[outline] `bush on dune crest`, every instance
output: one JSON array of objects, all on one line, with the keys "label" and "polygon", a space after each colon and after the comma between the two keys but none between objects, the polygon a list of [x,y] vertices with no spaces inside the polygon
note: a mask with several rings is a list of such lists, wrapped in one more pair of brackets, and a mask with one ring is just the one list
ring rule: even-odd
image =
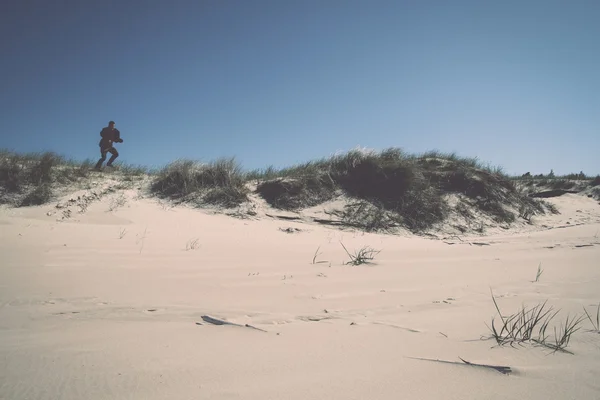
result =
[{"label": "bush on dune crest", "polygon": [[[347,153],[285,169],[276,174],[271,170],[269,176],[280,175],[275,179],[266,180],[258,185],[257,192],[272,206],[284,209],[297,209],[313,206],[334,198],[338,192],[362,201],[348,206],[343,216],[348,222],[368,230],[376,230],[380,223],[386,221],[390,224],[404,224],[412,228],[421,228],[444,218],[446,211],[440,192],[429,186],[425,178],[414,162],[398,149],[387,149],[380,153],[358,150],[353,150]],[[384,210],[395,211],[399,215],[387,214]]]},{"label": "bush on dune crest", "polygon": [[[544,212],[543,202],[529,198],[519,191],[511,180],[499,169],[483,165],[477,159],[460,157],[455,154],[429,152],[419,155],[409,155],[397,148],[389,148],[380,152],[357,150],[318,161],[279,171],[270,170],[266,180],[259,184],[257,190],[272,206],[287,209],[298,209],[333,198],[337,190],[363,202],[349,206],[343,216],[354,225],[364,222],[362,227],[368,230],[384,229],[390,225],[402,225],[412,230],[421,230],[429,228],[445,219],[450,211],[445,195],[452,194],[462,195],[470,205],[498,222],[511,223],[517,218],[511,208],[515,208],[530,215]],[[253,179],[260,179],[260,175],[254,172]]]},{"label": "bush on dune crest", "polygon": [[39,205],[48,202],[52,197],[53,193],[52,186],[56,184],[68,184],[87,174],[76,168],[65,168],[74,165],[54,152],[19,154],[2,150],[0,154],[0,203],[15,203],[20,206]]},{"label": "bush on dune crest", "polygon": [[[256,193],[277,209],[294,210],[316,206],[344,194],[350,200],[338,214],[343,223],[368,231],[380,231],[402,226],[414,231],[421,231],[431,228],[447,219],[450,214],[463,218],[468,223],[482,214],[498,223],[513,223],[518,216],[529,222],[532,216],[545,213],[551,207],[543,201],[529,197],[517,186],[518,182],[505,175],[502,170],[484,165],[476,159],[432,151],[417,155],[408,154],[397,148],[388,148],[380,152],[358,149],[282,169],[269,168],[247,172],[243,171],[234,158],[223,158],[207,163],[185,160],[178,160],[153,173],[150,191],[156,196],[204,205],[209,204],[229,208],[236,207],[249,200],[250,187],[256,183]],[[55,190],[89,176],[92,161],[77,162],[69,161],[54,153],[28,154],[0,151],[0,202],[21,205],[43,204],[51,200]],[[150,174],[146,168],[123,165],[114,174],[132,180]]]},{"label": "bush on dune crest", "polygon": [[[34,153],[28,153],[22,154],[6,150],[0,150],[0,204],[11,204],[19,206],[28,206],[45,204],[53,199],[56,190],[77,182],[90,176],[94,163],[90,160],[78,161],[70,160],[54,152]],[[118,163],[119,171],[114,173],[128,179],[148,172],[143,168],[130,166]]]},{"label": "bush on dune crest", "polygon": [[227,207],[236,206],[248,200],[248,190],[245,184],[245,178],[240,166],[232,157],[228,159],[220,159],[207,164],[204,164],[189,160],[181,160],[173,162],[159,171],[151,187],[152,191],[161,196],[184,201],[192,199],[202,204],[221,205]]}]

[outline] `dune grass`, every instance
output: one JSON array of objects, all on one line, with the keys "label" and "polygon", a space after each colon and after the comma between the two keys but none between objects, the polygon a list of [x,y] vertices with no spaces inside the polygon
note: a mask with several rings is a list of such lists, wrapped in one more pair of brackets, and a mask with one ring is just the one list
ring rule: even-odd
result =
[{"label": "dune grass", "polygon": [[184,201],[190,201],[200,204],[220,205],[226,207],[235,207],[247,201],[249,191],[246,185],[246,179],[240,165],[232,158],[224,158],[205,164],[190,160],[179,160],[168,165],[159,171],[151,186],[151,191],[159,196]]},{"label": "dune grass", "polygon": [[535,280],[532,282],[536,283],[539,282],[540,277],[541,277],[544,271],[541,267],[541,262],[540,262],[537,269]]},{"label": "dune grass", "polygon": [[[55,196],[57,189],[65,187],[88,178],[93,174],[92,169],[95,161],[90,160],[78,161],[67,158],[54,152],[32,153],[18,153],[7,150],[0,150],[0,203],[21,206],[41,205],[51,201]],[[115,165],[119,168],[115,173],[128,179],[141,176],[150,172],[143,167],[116,163]]]},{"label": "dune grass", "polygon": [[591,316],[590,314],[584,306],[583,308],[586,316],[590,323],[592,324],[593,328],[592,332],[599,333],[600,333],[600,303],[599,303],[596,309],[595,318],[592,317],[593,313]]},{"label": "dune grass", "polygon": [[356,266],[364,264],[370,264],[376,255],[380,253],[380,251],[372,248],[368,246],[364,246],[353,254],[349,252],[342,242],[340,243],[351,260],[345,262],[345,265],[351,265]]},{"label": "dune grass", "polygon": [[84,163],[77,164],[53,152],[20,154],[7,151],[0,151],[0,203],[7,203],[24,206],[44,204],[52,198],[54,185],[65,185],[86,177],[89,173]]},{"label": "dune grass", "polygon": [[517,188],[511,179],[498,168],[484,164],[475,158],[461,157],[453,153],[444,153],[433,151],[416,155],[410,155],[397,148],[390,148],[377,152],[358,149],[318,160],[279,170],[271,168],[253,171],[246,176],[257,181],[257,192],[273,207],[289,210],[294,210],[312,206],[334,198],[339,194],[344,194],[357,201],[348,205],[342,217],[348,224],[354,226],[361,225],[366,230],[381,230],[400,225],[414,231],[423,230],[443,221],[451,211],[446,196],[450,194],[457,194],[463,196],[468,205],[489,216],[499,223],[513,223],[518,216],[510,208],[520,209],[528,217],[545,212],[544,202],[529,198]]},{"label": "dune grass", "polygon": [[554,352],[558,351],[572,353],[566,349],[569,344],[572,335],[581,328],[581,324],[584,320],[583,316],[567,317],[565,321],[559,324],[558,328],[554,326],[553,331],[554,335],[552,337],[547,333],[548,329],[560,310],[555,311],[553,307],[546,307],[546,301],[529,308],[523,306],[521,310],[515,313],[506,316],[501,312],[492,292],[492,299],[500,320],[498,328],[493,317],[489,327],[492,337],[500,346],[507,345],[513,346],[528,343],[550,349]]},{"label": "dune grass", "polygon": [[[499,224],[511,224],[519,218],[531,223],[534,216],[554,211],[548,203],[528,196],[500,168],[484,164],[477,159],[433,151],[420,154],[408,154],[398,148],[390,148],[380,151],[357,149],[282,169],[271,167],[245,172],[235,158],[222,158],[206,163],[189,160],[177,160],[156,171],[144,167],[116,163],[117,170],[108,172],[130,182],[149,176],[151,180],[149,187],[151,195],[183,202],[232,208],[249,201],[251,189],[273,207],[292,211],[319,205],[342,195],[346,197],[346,205],[338,216],[344,224],[367,231],[387,231],[403,227],[415,232],[424,231],[444,222],[449,215],[460,215],[470,225],[483,215]],[[25,154],[3,151],[0,155],[0,202],[18,205],[33,205],[46,203],[52,199],[57,189],[93,176],[93,160],[74,162],[54,153]],[[458,204],[451,206],[449,199],[452,195],[459,198]]]}]

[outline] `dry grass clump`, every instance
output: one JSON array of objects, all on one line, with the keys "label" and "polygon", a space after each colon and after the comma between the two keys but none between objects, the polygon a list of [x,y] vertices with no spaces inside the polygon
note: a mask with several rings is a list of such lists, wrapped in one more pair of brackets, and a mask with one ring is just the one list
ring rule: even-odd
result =
[{"label": "dry grass clump", "polygon": [[232,157],[228,159],[221,159],[205,164],[200,163],[189,160],[184,160],[173,162],[160,170],[151,186],[151,191],[160,196],[184,201],[192,200],[200,204],[220,205],[226,207],[234,207],[248,200],[247,195],[249,191],[245,184],[245,177],[239,165]]},{"label": "dry grass clump", "polygon": [[500,324],[496,326],[494,317],[492,320],[490,329],[492,338],[501,346],[506,345],[521,345],[525,343],[529,343],[551,349],[553,352],[560,351],[570,353],[566,348],[569,344],[572,335],[581,328],[580,324],[584,321],[584,317],[580,316],[571,317],[567,316],[566,320],[553,328],[553,336],[550,335],[550,330],[548,329],[560,310],[554,310],[553,307],[546,307],[546,302],[527,308],[524,305],[521,310],[517,312],[506,316],[501,312],[497,303],[492,293],[492,298],[500,320]]}]

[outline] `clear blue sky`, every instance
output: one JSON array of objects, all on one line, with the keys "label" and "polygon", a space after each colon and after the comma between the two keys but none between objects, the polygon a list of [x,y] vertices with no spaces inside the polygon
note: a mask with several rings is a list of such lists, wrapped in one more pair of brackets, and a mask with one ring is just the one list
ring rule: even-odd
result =
[{"label": "clear blue sky", "polygon": [[376,149],[399,146],[412,153],[430,150],[453,151],[501,166],[509,173],[574,172],[600,173],[600,0],[481,1],[443,0],[380,1],[330,0],[137,0],[27,0],[11,0],[0,4],[0,113],[1,119],[0,146],[22,152],[51,150],[77,159],[98,158],[99,131],[113,119],[125,142],[117,146],[123,162],[159,166],[181,157],[206,161],[224,156],[235,156],[245,168],[291,165],[361,146]]}]

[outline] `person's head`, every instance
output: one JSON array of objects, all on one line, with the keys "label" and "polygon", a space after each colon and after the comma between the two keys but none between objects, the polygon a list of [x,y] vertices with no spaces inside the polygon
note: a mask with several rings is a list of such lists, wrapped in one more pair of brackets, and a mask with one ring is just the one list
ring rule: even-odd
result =
[{"label": "person's head", "polygon": [[115,124],[115,122],[113,121],[109,121],[108,125],[110,129],[111,128],[114,128]]}]

